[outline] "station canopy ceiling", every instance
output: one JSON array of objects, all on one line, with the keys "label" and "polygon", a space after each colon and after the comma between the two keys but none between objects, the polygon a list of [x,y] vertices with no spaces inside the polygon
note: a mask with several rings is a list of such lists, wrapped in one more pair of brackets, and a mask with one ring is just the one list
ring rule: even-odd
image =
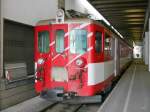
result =
[{"label": "station canopy ceiling", "polygon": [[109,21],[111,25],[115,27],[126,39],[137,41],[141,41],[142,39],[142,37],[146,12],[148,5],[148,0],[88,0],[105,18]]}]

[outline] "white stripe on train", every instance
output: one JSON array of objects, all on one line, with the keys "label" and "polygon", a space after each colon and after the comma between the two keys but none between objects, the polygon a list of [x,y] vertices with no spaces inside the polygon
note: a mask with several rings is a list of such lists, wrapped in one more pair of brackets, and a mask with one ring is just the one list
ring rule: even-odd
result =
[{"label": "white stripe on train", "polygon": [[53,46],[55,43],[55,41],[54,41],[50,43],[49,46]]},{"label": "white stripe on train", "polygon": [[89,38],[93,36],[93,32],[88,33],[88,36],[87,37]]}]

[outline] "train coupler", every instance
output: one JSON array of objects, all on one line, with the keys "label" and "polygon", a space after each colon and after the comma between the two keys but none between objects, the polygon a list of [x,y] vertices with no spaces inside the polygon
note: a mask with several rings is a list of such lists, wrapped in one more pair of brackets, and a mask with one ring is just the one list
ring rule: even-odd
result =
[{"label": "train coupler", "polygon": [[45,99],[47,100],[54,101],[63,101],[64,97],[64,89],[62,88],[58,88],[50,90],[42,91],[40,96]]}]

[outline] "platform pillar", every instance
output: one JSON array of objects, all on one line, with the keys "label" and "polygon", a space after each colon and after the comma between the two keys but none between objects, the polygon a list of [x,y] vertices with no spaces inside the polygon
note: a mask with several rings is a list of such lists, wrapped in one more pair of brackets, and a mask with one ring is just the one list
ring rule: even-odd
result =
[{"label": "platform pillar", "polygon": [[144,47],[145,51],[144,49],[145,53],[144,51],[145,55],[144,53],[145,59],[144,57],[145,61],[145,64],[148,65],[149,61],[149,35],[148,37],[149,33],[147,32],[145,32],[145,41],[144,39],[145,43]]},{"label": "platform pillar", "polygon": [[148,55],[149,59],[149,63],[148,66],[149,64],[148,68],[150,73],[150,19],[149,17],[148,26],[149,26],[148,29],[149,27],[148,33],[149,45],[149,51]]},{"label": "platform pillar", "polygon": [[4,1],[0,0],[0,80],[3,75],[3,7],[2,2]]},{"label": "platform pillar", "polygon": [[143,46],[142,52],[143,54],[142,55],[144,64],[145,62],[145,36],[143,39],[143,44],[142,42]]}]

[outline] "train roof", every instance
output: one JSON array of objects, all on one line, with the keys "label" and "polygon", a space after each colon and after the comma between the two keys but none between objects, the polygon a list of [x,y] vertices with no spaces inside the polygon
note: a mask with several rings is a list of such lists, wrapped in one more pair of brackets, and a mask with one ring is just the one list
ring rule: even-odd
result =
[{"label": "train roof", "polygon": [[66,20],[62,23],[57,23],[56,20],[56,19],[40,20],[36,25],[38,26],[41,25],[56,24],[62,24],[76,23],[91,23],[95,20],[93,20],[86,18],[72,18],[70,19],[64,19]]},{"label": "train roof", "polygon": [[116,34],[116,32],[112,29],[110,25],[108,25],[102,20],[94,20],[87,18],[72,18],[68,19],[64,19],[66,20],[62,23],[57,23],[56,20],[56,19],[41,20],[35,25],[38,26],[45,25],[54,24],[62,24],[77,23],[91,23],[98,24],[104,27],[108,30]]},{"label": "train roof", "polygon": [[100,25],[104,27],[108,30],[114,33],[116,33],[113,29],[102,20],[94,20],[87,18],[72,18],[68,19],[64,19],[66,20],[62,23],[57,23],[56,20],[56,19],[41,20],[35,25],[37,26],[46,25],[55,24],[62,24],[77,23],[92,23]]}]

